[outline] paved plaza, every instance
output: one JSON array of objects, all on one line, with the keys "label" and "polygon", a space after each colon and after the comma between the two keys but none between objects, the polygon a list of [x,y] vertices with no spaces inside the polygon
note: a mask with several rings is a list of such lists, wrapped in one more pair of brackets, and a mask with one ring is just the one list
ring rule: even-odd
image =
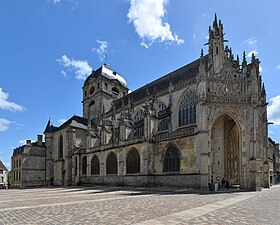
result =
[{"label": "paved plaza", "polygon": [[81,224],[149,224],[151,225],[162,224],[251,224],[266,225],[271,224],[280,224],[280,186],[275,186],[270,189],[264,189],[260,192],[207,192],[201,193],[189,190],[179,189],[150,189],[110,187],[64,188],[46,188],[15,190],[0,190],[0,225],[9,224]]}]

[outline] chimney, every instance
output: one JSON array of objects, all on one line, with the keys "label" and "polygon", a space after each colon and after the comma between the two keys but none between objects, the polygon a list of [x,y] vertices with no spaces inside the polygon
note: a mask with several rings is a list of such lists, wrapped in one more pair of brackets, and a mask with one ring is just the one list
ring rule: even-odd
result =
[{"label": "chimney", "polygon": [[37,135],[37,144],[38,146],[42,146],[43,145],[42,141],[42,137],[44,136],[41,135]]},{"label": "chimney", "polygon": [[29,145],[31,144],[31,140],[26,140],[26,144]]}]

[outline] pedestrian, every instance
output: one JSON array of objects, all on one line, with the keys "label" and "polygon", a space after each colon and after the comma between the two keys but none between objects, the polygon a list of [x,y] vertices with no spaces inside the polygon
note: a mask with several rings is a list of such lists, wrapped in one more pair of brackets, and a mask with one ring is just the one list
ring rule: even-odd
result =
[{"label": "pedestrian", "polygon": [[229,190],[230,184],[228,180],[226,180],[225,187],[227,191]]},{"label": "pedestrian", "polygon": [[225,178],[223,177],[221,181],[222,185],[222,190],[224,190],[225,186]]}]

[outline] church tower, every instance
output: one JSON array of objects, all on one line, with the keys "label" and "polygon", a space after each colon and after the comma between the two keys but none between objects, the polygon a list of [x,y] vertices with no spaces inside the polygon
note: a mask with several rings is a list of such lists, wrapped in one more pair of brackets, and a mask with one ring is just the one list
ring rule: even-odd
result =
[{"label": "church tower", "polygon": [[112,109],[112,103],[116,100],[125,96],[128,92],[127,84],[124,78],[119,74],[115,71],[110,68],[108,64],[105,64],[95,71],[93,71],[91,75],[86,79],[83,88],[83,117],[88,119],[90,123],[91,121],[99,119],[101,115],[107,112]]}]

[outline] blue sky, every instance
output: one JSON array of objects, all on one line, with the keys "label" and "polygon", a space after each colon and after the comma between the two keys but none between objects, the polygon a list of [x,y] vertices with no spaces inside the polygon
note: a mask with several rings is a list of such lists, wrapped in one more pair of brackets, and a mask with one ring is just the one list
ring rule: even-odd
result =
[{"label": "blue sky", "polygon": [[[22,145],[25,139],[36,140],[37,134],[42,134],[50,116],[54,125],[58,125],[74,114],[82,116],[82,87],[84,79],[91,70],[100,67],[106,60],[112,68],[121,74],[126,80],[130,89],[133,90],[178,68],[198,58],[202,47],[207,52],[206,44],[208,33],[208,26],[212,24],[215,11],[224,24],[224,31],[234,54],[239,54],[240,58],[244,49],[248,56],[253,50],[261,62],[261,71],[267,92],[267,102],[269,102],[269,121],[275,124],[269,126],[269,134],[276,142],[280,142],[280,86],[280,44],[279,40],[280,32],[279,20],[280,2],[276,0],[269,1],[253,0],[218,1],[148,0],[32,0],[26,1],[18,0],[0,1],[0,158],[10,169],[10,159],[13,148]],[[247,61],[251,61],[249,55]]]}]

